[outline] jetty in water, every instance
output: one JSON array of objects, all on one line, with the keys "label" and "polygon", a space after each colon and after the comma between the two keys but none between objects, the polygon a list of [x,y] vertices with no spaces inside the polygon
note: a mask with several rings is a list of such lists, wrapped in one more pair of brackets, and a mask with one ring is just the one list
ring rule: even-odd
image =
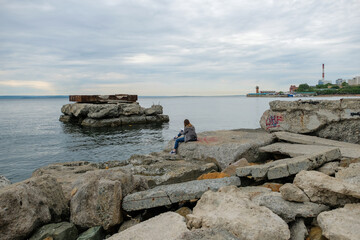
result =
[{"label": "jetty in water", "polygon": [[114,95],[70,95],[69,100],[77,103],[66,104],[61,109],[63,115],[61,115],[59,120],[65,123],[72,123],[87,127],[114,127],[127,125],[140,124],[161,123],[169,121],[169,115],[163,115],[163,107],[160,105],[153,105],[149,108],[141,107],[137,101],[138,97],[137,95],[122,94],[116,94]]}]

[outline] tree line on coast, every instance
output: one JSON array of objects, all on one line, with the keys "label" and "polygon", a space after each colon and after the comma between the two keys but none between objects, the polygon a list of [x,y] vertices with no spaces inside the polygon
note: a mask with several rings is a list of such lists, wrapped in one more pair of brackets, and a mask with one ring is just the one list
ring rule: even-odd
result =
[{"label": "tree line on coast", "polygon": [[345,82],[340,85],[341,86],[338,85],[329,83],[321,85],[311,86],[305,83],[306,84],[300,84],[296,92],[300,93],[303,92],[313,92],[317,94],[318,95],[331,95],[356,94],[360,94],[360,85],[356,86],[352,86]]}]

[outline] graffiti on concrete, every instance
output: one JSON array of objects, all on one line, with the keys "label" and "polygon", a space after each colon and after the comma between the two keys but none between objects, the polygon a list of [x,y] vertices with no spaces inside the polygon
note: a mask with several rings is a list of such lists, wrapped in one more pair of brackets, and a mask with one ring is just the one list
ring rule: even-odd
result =
[{"label": "graffiti on concrete", "polygon": [[352,116],[360,116],[360,112],[353,112],[349,114]]},{"label": "graffiti on concrete", "polygon": [[280,122],[283,122],[283,116],[281,115],[270,115],[266,120],[266,129],[274,128],[279,127],[280,127]]}]

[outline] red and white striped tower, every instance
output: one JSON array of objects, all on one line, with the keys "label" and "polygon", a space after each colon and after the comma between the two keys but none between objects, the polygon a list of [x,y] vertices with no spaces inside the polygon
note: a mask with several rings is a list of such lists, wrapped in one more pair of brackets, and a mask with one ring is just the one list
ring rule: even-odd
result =
[{"label": "red and white striped tower", "polygon": [[324,82],[324,64],[322,64],[322,79]]}]

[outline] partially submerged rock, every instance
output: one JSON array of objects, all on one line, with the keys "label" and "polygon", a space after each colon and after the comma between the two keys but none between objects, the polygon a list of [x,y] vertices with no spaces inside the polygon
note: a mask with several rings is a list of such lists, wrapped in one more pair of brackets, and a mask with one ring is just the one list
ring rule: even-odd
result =
[{"label": "partially submerged rock", "polygon": [[323,232],[323,235],[329,239],[354,240],[359,239],[360,233],[360,204],[347,204],[344,208],[340,208],[330,211],[321,213],[317,218],[317,220]]},{"label": "partially submerged rock", "polygon": [[33,231],[44,224],[52,222],[58,222],[69,217],[69,210],[68,205],[60,186],[56,179],[49,176],[43,176],[41,177],[33,177],[24,181],[10,185],[0,189],[0,239],[25,239]]},{"label": "partially submerged rock", "polygon": [[360,202],[360,189],[358,185],[352,184],[316,171],[302,171],[296,175],[294,181],[294,185],[302,189],[309,198],[311,202],[315,202],[332,206],[342,206],[348,203],[355,203]]},{"label": "partially submerged rock", "polygon": [[[320,100],[316,101],[310,100],[288,101],[274,101],[270,102],[270,109],[264,112],[263,116],[261,117],[260,124],[262,128],[270,132],[279,131],[286,131],[296,133],[310,133],[336,140],[340,139],[355,143],[360,143],[360,138],[358,133],[354,135],[354,130],[360,132],[360,103],[360,99],[355,98],[353,99],[327,100]],[[350,125],[354,126],[351,128],[347,127]],[[335,129],[340,129],[343,131],[338,131]]]},{"label": "partially submerged rock", "polygon": [[206,229],[209,228],[218,228],[225,229],[238,238],[244,240],[261,239],[265,240],[282,239],[290,239],[290,232],[287,224],[282,219],[267,208],[257,205],[250,200],[247,195],[242,193],[236,186],[222,187],[219,191],[215,192],[209,191],[204,194],[203,195],[193,210],[193,214],[188,215],[189,220],[188,223],[190,227]]},{"label": "partially submerged rock", "polygon": [[158,123],[168,122],[170,118],[166,115],[163,115],[163,108],[159,105],[154,105],[149,108],[143,108],[136,102],[132,103],[109,103],[103,104],[81,103],[65,104],[61,110],[64,115],[60,116],[60,121],[65,122],[71,122],[79,124],[83,126],[92,127],[112,127],[133,124]]},{"label": "partially submerged rock", "polygon": [[166,212],[150,219],[146,221],[140,223],[108,238],[108,240],[118,240],[129,239],[146,240],[150,239],[155,240],[162,240],[166,239],[169,240],[173,240],[177,239],[185,232],[189,231],[186,226],[185,218],[176,213],[172,212]]},{"label": "partially submerged rock", "polygon": [[125,211],[133,211],[143,209],[147,209],[160,206],[164,206],[179,202],[181,201],[194,199],[199,198],[203,195],[203,193],[211,189],[216,191],[221,187],[231,185],[240,186],[240,179],[237,177],[225,177],[227,178],[213,179],[199,180],[182,183],[160,186],[154,188],[146,191],[137,192],[130,195],[126,196],[123,200],[122,206]]},{"label": "partially submerged rock", "polygon": [[[222,169],[224,169],[232,163],[242,158],[246,158],[250,162],[265,160],[266,155],[258,152],[257,149],[262,146],[268,145],[274,141],[273,135],[266,132],[260,129],[240,129],[238,130],[228,130],[204,132],[198,134],[198,141],[193,142],[181,143],[178,149],[178,155],[188,158],[204,159],[210,157],[216,159]],[[166,149],[172,149],[175,141],[170,141]]]}]

